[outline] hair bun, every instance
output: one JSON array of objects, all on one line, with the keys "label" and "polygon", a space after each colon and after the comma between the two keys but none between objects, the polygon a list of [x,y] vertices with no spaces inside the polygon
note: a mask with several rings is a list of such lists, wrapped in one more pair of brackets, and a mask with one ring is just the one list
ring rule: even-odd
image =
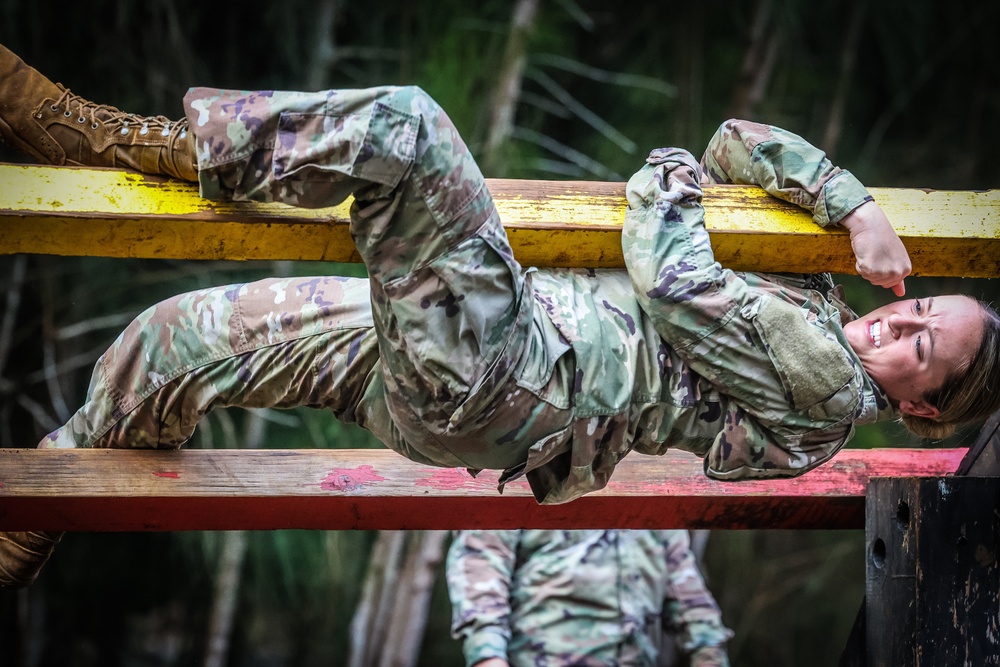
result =
[{"label": "hair bun", "polygon": [[900,416],[900,420],[908,431],[922,438],[934,440],[941,440],[949,437],[954,434],[957,425],[943,423],[927,418],[904,414]]}]

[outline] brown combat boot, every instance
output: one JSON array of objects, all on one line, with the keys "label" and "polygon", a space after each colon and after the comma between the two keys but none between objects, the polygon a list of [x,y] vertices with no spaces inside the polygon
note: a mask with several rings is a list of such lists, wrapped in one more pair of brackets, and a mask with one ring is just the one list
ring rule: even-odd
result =
[{"label": "brown combat boot", "polygon": [[0,588],[11,587],[25,587],[34,582],[42,567],[46,563],[62,536],[61,532],[52,533],[38,532],[0,532]]},{"label": "brown combat boot", "polygon": [[193,137],[189,136],[187,120],[172,121],[162,116],[145,117],[129,114],[111,106],[95,104],[50,81],[0,44],[0,138],[11,147],[29,154],[43,164],[130,168],[147,174],[164,175],[197,182],[197,170],[193,147]]}]

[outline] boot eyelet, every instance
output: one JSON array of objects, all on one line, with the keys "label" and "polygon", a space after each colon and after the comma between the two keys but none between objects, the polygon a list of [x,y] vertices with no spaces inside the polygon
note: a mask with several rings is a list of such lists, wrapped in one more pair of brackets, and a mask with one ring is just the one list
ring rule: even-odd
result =
[{"label": "boot eyelet", "polygon": [[50,110],[53,112],[54,112],[58,111],[58,107],[54,104],[50,106]]},{"label": "boot eyelet", "polygon": [[71,112],[70,110],[66,110],[63,115],[68,118],[71,116]]},{"label": "boot eyelet", "polygon": [[95,122],[91,124],[91,129],[97,130],[99,128],[99,124]]},{"label": "boot eyelet", "polygon": [[127,135],[129,130],[128,129],[127,125],[126,127],[123,127],[120,133],[123,135]]},{"label": "boot eyelet", "polygon": [[77,118],[77,122],[81,124],[85,123],[85,118],[81,116]]},{"label": "boot eyelet", "polygon": [[147,125],[143,125],[139,133],[140,135],[144,135],[148,134],[148,127]]}]

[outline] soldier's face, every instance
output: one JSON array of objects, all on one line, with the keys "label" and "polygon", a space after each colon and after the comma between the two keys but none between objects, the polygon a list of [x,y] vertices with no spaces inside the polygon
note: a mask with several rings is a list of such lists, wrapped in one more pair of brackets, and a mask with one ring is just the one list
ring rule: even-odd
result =
[{"label": "soldier's face", "polygon": [[982,312],[977,302],[967,297],[952,295],[893,302],[847,324],[844,328],[848,341],[868,373],[902,412],[932,418],[937,416],[939,410],[922,399],[927,392],[938,388],[952,372],[967,365],[980,344],[984,325]]}]

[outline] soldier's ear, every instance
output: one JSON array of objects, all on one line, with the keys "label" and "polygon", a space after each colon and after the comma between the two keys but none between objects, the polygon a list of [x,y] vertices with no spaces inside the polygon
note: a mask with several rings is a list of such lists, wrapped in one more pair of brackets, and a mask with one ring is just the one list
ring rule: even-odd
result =
[{"label": "soldier's ear", "polygon": [[920,399],[913,401],[905,400],[900,402],[899,408],[901,412],[908,415],[930,419],[936,419],[940,414],[940,410],[934,406]]}]

